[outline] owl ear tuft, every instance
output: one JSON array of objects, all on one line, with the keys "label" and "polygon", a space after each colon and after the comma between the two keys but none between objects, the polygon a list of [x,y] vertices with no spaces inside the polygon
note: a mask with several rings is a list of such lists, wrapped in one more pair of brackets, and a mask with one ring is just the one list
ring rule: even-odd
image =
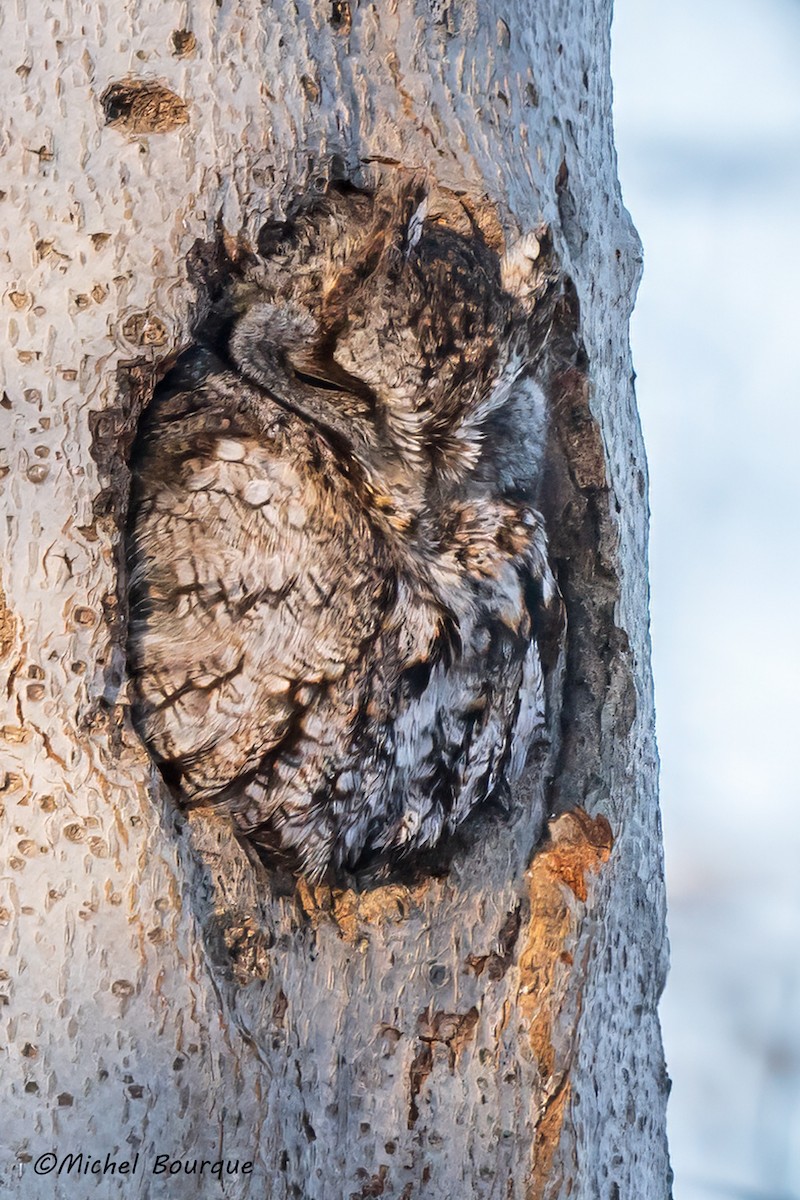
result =
[{"label": "owl ear tuft", "polygon": [[420,241],[428,209],[429,190],[427,176],[422,172],[417,171],[406,175],[396,184],[395,201],[395,228],[400,234],[400,248],[404,257],[407,258]]},{"label": "owl ear tuft", "polygon": [[426,194],[414,210],[407,224],[405,238],[404,251],[406,258],[416,246],[422,236],[424,223],[428,209],[428,199]]}]

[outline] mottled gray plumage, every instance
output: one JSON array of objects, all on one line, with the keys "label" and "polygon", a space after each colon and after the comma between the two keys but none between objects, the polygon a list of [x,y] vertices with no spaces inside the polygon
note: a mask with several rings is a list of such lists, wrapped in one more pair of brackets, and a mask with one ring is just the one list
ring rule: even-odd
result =
[{"label": "mottled gray plumage", "polygon": [[528,237],[502,263],[476,230],[467,237],[426,216],[424,187],[415,182],[371,194],[333,191],[263,238],[263,255],[228,286],[197,345],[182,356],[144,414],[134,455],[129,554],[131,610],[129,646],[136,726],[183,802],[224,804],[249,840],[316,880],[397,863],[436,846],[486,800],[502,798],[533,747],[548,735],[541,641],[558,642],[563,617],[537,504],[545,431],[546,347],[559,276],[540,238]]}]

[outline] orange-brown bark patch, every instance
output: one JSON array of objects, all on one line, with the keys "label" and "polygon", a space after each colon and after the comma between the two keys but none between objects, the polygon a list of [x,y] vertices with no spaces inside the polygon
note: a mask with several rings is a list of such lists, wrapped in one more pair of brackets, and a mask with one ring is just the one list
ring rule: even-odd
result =
[{"label": "orange-brown bark patch", "polygon": [[412,886],[391,884],[360,893],[350,889],[332,889],[328,887],[312,887],[303,880],[298,880],[298,894],[304,909],[313,921],[317,921],[323,912],[333,917],[344,940],[354,943],[372,927],[403,922],[415,912],[429,886],[428,881]]},{"label": "orange-brown bark patch", "polygon": [[7,657],[13,647],[16,630],[16,622],[13,614],[7,606],[5,593],[0,585],[0,659]]},{"label": "orange-brown bark patch", "polygon": [[590,880],[609,858],[613,842],[610,826],[604,816],[593,818],[577,808],[555,819],[550,826],[550,840],[532,860],[527,876],[531,914],[520,935],[524,942],[519,959],[520,978],[517,1008],[527,1029],[530,1046],[538,1062],[545,1102],[536,1122],[528,1195],[528,1200],[540,1200],[544,1196],[567,1108],[570,1091],[569,1072],[575,1048],[577,1025],[581,1010],[588,953],[576,958]]}]

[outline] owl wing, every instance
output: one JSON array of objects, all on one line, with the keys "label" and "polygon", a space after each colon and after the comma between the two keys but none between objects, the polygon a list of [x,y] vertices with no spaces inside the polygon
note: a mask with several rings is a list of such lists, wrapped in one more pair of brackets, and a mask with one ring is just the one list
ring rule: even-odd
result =
[{"label": "owl wing", "polygon": [[[396,825],[385,831],[388,849],[434,846],[445,833],[452,833],[476,807],[488,799],[506,803],[509,785],[518,779],[534,745],[547,739],[544,674],[527,613],[517,612],[514,628],[498,619],[497,613],[487,613],[461,624],[462,646],[457,661],[436,663],[425,691],[400,705],[395,734],[398,750],[397,796],[402,810]],[[415,754],[403,754],[404,744],[415,747]]]},{"label": "owl wing", "polygon": [[338,482],[338,469],[328,448],[299,420],[275,404],[272,424],[257,436],[240,419],[242,380],[219,369],[209,370],[208,355],[183,366],[148,421],[132,539],[130,659],[135,686],[134,719],[165,773],[192,800],[220,799],[228,787],[247,778],[272,749],[291,744],[311,701],[348,671],[377,622],[384,582],[368,528]]},{"label": "owl wing", "polygon": [[[493,572],[470,590],[469,602],[462,605],[455,631],[429,641],[429,656],[404,674],[388,705],[389,719],[374,724],[359,780],[359,801],[342,821],[341,840],[336,852],[342,864],[352,867],[368,866],[372,859],[432,847],[488,798],[505,804],[510,785],[518,781],[534,748],[551,745],[565,627],[563,604],[548,563],[542,524],[535,522],[526,552],[493,563]],[[404,623],[414,620],[410,607]]]}]

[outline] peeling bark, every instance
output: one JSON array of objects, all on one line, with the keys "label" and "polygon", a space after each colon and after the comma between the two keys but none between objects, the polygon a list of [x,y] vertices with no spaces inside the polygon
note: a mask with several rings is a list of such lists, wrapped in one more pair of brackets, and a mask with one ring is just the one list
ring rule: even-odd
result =
[{"label": "peeling bark", "polygon": [[[314,2],[272,9],[246,1],[143,0],[133,11],[71,1],[57,17],[42,0],[24,0],[3,26],[2,82],[9,112],[4,148],[0,473],[6,543],[0,574],[0,640],[3,826],[9,850],[0,884],[5,1042],[3,1186],[13,1195],[85,1196],[87,1182],[74,1171],[37,1180],[34,1168],[47,1152],[136,1161],[135,1176],[106,1176],[104,1195],[182,1198],[203,1189],[195,1176],[154,1174],[155,1158],[240,1161],[224,1192],[231,1197],[525,1197],[664,1197],[670,1194],[664,1130],[666,1084],[656,1010],[665,970],[664,908],[647,624],[645,468],[631,379],[626,327],[639,272],[639,247],[618,194],[611,123],[607,0],[452,4],[409,0],[385,6]],[[509,822],[490,823],[456,855],[448,874],[356,893],[281,882],[252,860],[220,816],[175,813],[127,719],[119,544],[128,491],[126,456],[141,407],[174,354],[188,343],[201,299],[191,267],[194,246],[220,244],[236,254],[299,193],[330,173],[364,185],[394,165],[424,169],[498,244],[547,221],[574,286],[578,353],[554,396],[546,517],[570,623],[560,763],[548,839],[534,853],[524,787]]]}]

